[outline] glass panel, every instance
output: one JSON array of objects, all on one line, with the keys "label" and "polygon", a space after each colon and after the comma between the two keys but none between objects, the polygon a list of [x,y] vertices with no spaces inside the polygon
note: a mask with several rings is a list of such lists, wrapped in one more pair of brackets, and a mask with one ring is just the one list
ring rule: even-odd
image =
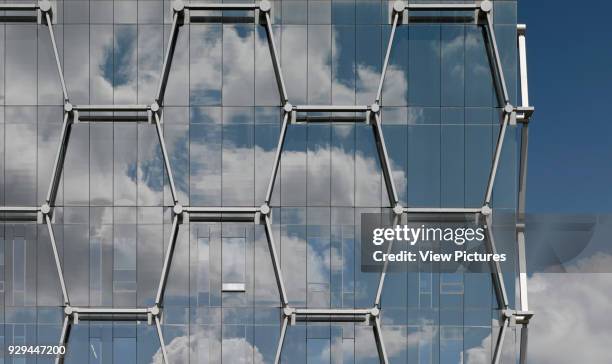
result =
[{"label": "glass panel", "polygon": [[[356,65],[355,54],[355,28],[344,26],[332,26],[332,33],[332,103],[341,105],[344,104],[354,104],[355,100],[355,69]],[[343,2],[333,2],[332,6],[334,9]],[[337,14],[335,10],[333,14]]]},{"label": "glass panel", "polygon": [[[85,306],[89,305],[89,274],[90,270],[89,261],[82,258],[89,256],[89,229],[87,208],[76,208],[70,209],[66,208],[66,217],[67,223],[64,227],[64,263],[63,268],[68,292],[70,292],[70,296],[71,304]],[[68,214],[72,215],[74,219],[80,219],[85,218],[84,223],[68,223],[71,218]],[[80,220],[73,220],[77,222]]]},{"label": "glass panel", "polygon": [[34,124],[23,123],[31,116],[28,112],[18,112],[9,117],[7,114],[7,123],[5,127],[5,174],[4,189],[5,203],[8,205],[37,205],[36,196],[36,149],[31,147],[36,144],[36,128]]},{"label": "glass panel", "polygon": [[[407,116],[405,108],[386,108],[383,116],[384,120],[382,128],[385,140],[395,187],[400,201],[405,207],[407,204],[407,184],[408,170],[413,167],[408,165],[408,137]],[[383,201],[388,201],[387,185],[383,186]]]},{"label": "glass panel", "polygon": [[[264,201],[271,175],[280,132],[280,115],[277,108],[255,108],[255,202]],[[278,177],[281,173],[277,173],[277,179],[274,186],[272,197],[273,203],[277,202],[280,195],[280,182]]]},{"label": "glass panel", "polygon": [[[6,41],[6,29],[3,24],[0,28],[0,51],[4,56],[0,58],[0,83],[5,85],[6,79]],[[0,99],[5,103],[5,97],[6,93],[5,92],[4,87],[0,87]]]},{"label": "glass panel", "polygon": [[[392,46],[388,65],[383,86],[382,100],[382,104],[388,106],[404,106],[408,104],[408,93],[412,74],[409,69],[409,61],[408,57],[409,51],[409,38],[408,36],[409,28],[400,26],[396,28],[396,34]],[[383,58],[386,53],[391,31],[391,26],[383,26],[381,48],[382,46]]]},{"label": "glass panel", "polygon": [[[38,104],[62,104],[63,97],[61,85],[58,75],[55,57],[53,50],[52,44],[49,40],[49,36],[45,34],[39,34],[38,41],[37,51],[38,59]],[[60,56],[60,61],[63,57],[63,26],[56,26],[54,29],[56,42]]]},{"label": "glass panel", "polygon": [[[90,180],[90,203],[93,205],[112,205],[113,197],[113,129],[108,125],[92,124],[90,127],[90,162],[91,172],[96,173]],[[69,149],[75,146],[74,138],[69,141]],[[78,134],[72,136],[75,138]]]},{"label": "glass panel", "polygon": [[409,100],[411,105],[424,106],[436,106],[440,105],[440,74],[441,70],[440,37],[440,26],[436,25],[414,25],[410,30],[409,70],[411,77],[410,81]]},{"label": "glass panel", "polygon": [[113,27],[108,25],[92,25],[90,29],[90,46],[89,51],[91,64],[89,68],[89,102],[96,104],[112,104],[113,99],[114,61],[114,54]]},{"label": "glass panel", "polygon": [[306,151],[307,145],[307,127],[303,125],[292,125],[287,131],[281,164],[280,177],[281,204],[287,206],[305,206],[306,202],[306,191],[307,169],[306,171],[307,155]]},{"label": "glass panel", "polygon": [[90,209],[91,216],[89,254],[90,266],[89,280],[90,279],[89,287],[90,304],[94,306],[111,306],[113,302],[113,274],[114,258],[113,235],[113,212],[112,208],[107,208],[99,207]]},{"label": "glass panel", "polygon": [[254,31],[253,25],[233,25],[227,24],[223,26],[223,64],[222,71],[223,75],[222,79],[223,87],[222,95],[223,99],[223,104],[229,106],[247,106],[254,105]]},{"label": "glass panel", "polygon": [[283,17],[283,24],[306,24],[308,12],[307,11],[307,2],[299,1],[281,1]]},{"label": "glass panel", "polygon": [[[255,48],[255,105],[279,105],[279,87],[277,83],[272,61],[272,54],[268,42],[267,33],[265,27],[256,27]],[[273,26],[273,32],[278,56],[281,61],[281,65],[283,72],[283,78],[288,74],[284,67],[288,66],[292,62],[282,62],[281,57],[282,57],[281,26]],[[285,78],[285,87],[287,88],[287,81]]]},{"label": "glass panel", "polygon": [[286,286],[288,297],[290,302],[294,302],[296,306],[305,306],[307,302],[306,294],[307,290],[307,255],[308,249],[306,243],[307,242],[305,220],[307,211],[303,208],[281,208],[281,215],[280,242],[280,253],[281,267],[286,277],[286,281],[291,283]]},{"label": "glass panel", "polygon": [[197,24],[190,25],[190,54],[189,52],[190,62],[189,67],[192,69],[198,69],[200,72],[192,72],[189,74],[190,80],[190,103],[193,105],[221,105],[222,68],[222,29],[221,25],[215,24],[211,25]]},{"label": "glass panel", "polygon": [[148,208],[151,220],[145,221],[153,224],[142,224],[138,225],[137,236],[137,257],[136,266],[137,274],[136,278],[137,300],[138,305],[148,307],[153,305],[157,290],[161,273],[161,265],[165,255],[163,239],[162,224],[162,212],[161,208]]},{"label": "glass panel", "polygon": [[[137,28],[138,45],[137,78],[138,103],[150,103],[154,99],[160,77],[160,72],[162,65],[166,39],[164,37],[162,25],[142,25]],[[147,8],[155,8],[155,2],[146,1]]]},{"label": "glass panel", "polygon": [[137,2],[134,0],[122,0],[113,4],[114,16],[113,22],[123,24],[131,24],[136,23],[137,17]]},{"label": "glass panel", "polygon": [[[90,63],[95,67],[99,66],[99,58],[92,58],[93,62],[90,62],[90,29],[88,25],[74,24],[64,26],[64,42],[71,45],[66,50],[66,54],[76,55],[71,57],[64,57],[64,72],[67,89],[72,103],[85,104],[89,103],[90,95],[90,85],[92,81],[98,86],[97,77],[89,77],[95,75],[94,70],[90,71]],[[92,44],[95,48],[97,38],[96,34],[91,35]]]},{"label": "glass panel", "polygon": [[306,103],[307,97],[307,82],[308,58],[305,53],[308,48],[307,43],[308,40],[306,26],[284,26],[281,40],[282,42],[282,62],[284,70],[285,80],[291,102],[295,104],[301,104]]},{"label": "glass panel", "polygon": [[464,82],[465,64],[465,26],[461,25],[445,25],[441,27],[441,103],[445,106],[463,106],[465,101],[465,86]]},{"label": "glass panel", "polygon": [[332,3],[332,24],[343,24],[341,25],[354,24],[355,22],[355,0],[333,0]]},{"label": "glass panel", "polygon": [[[137,258],[136,253],[137,241],[135,225],[122,223],[123,224],[115,224],[113,233],[114,239],[113,289],[113,305],[119,307],[134,307],[136,303],[136,292],[137,288],[136,281],[137,276],[136,267]],[[123,215],[130,215],[135,213],[135,209],[131,208],[115,208],[115,221]]]},{"label": "glass panel", "polygon": [[114,129],[114,204],[121,206],[132,206],[136,204],[137,184],[136,186],[138,171],[137,165],[138,157],[138,145],[133,142],[137,137],[137,125],[131,124],[123,124],[115,123]]},{"label": "glass panel", "polygon": [[331,24],[331,2],[324,0],[312,0],[308,2],[308,20],[309,24]]},{"label": "glass panel", "polygon": [[[190,199],[192,204],[199,206],[209,205],[210,206],[221,206],[221,182],[222,178],[221,173],[221,142],[222,128],[218,119],[218,124],[192,124],[190,127],[190,153],[192,157],[190,160]],[[205,154],[207,158],[197,158]]]},{"label": "glass panel", "polygon": [[333,206],[353,206],[355,203],[355,179],[351,176],[355,175],[356,164],[355,149],[356,151],[355,125],[332,125],[331,128],[331,188],[331,201]]},{"label": "glass panel", "polygon": [[[173,175],[178,200],[185,205],[189,205],[189,145],[188,108],[180,107],[182,108],[166,108],[165,115],[165,119],[169,121],[164,124],[163,129],[166,146]],[[173,205],[172,197],[169,185],[167,174],[164,167],[165,193],[165,206]],[[161,150],[158,142],[157,145],[157,150]]]},{"label": "glass panel", "polygon": [[89,177],[90,163],[89,159],[90,143],[90,125],[84,123],[71,127],[70,142],[66,154],[64,166],[64,197],[66,205],[87,205],[90,199],[89,182]]},{"label": "glass panel", "polygon": [[37,102],[36,98],[37,92],[37,67],[36,63],[37,57],[37,29],[36,25],[28,24],[12,24],[6,26],[5,41],[5,50],[6,54],[5,67],[5,100],[6,104],[19,105],[35,105]]},{"label": "glass panel", "polygon": [[466,106],[492,106],[494,98],[493,85],[493,79],[485,45],[483,32],[481,28],[474,25],[466,25],[465,29],[466,33],[465,46],[465,65],[471,65],[465,69],[465,100]]},{"label": "glass panel", "polygon": [[492,142],[493,138],[492,133],[492,127],[484,125],[467,125],[465,131],[465,161],[466,195],[466,205],[471,207],[480,206],[482,205],[491,166],[492,156]]},{"label": "glass panel", "polygon": [[[136,26],[130,25],[118,25],[114,27],[113,71],[113,102],[117,104],[128,104],[137,102],[137,34],[137,30]],[[135,9],[135,2],[126,2],[133,4]]]},{"label": "glass panel", "polygon": [[195,296],[197,306],[208,306],[210,301],[210,230],[203,226],[196,228],[195,244],[194,249],[191,254],[191,261],[193,262],[192,277],[194,277],[195,289],[193,293]]},{"label": "glass panel", "polygon": [[381,169],[379,157],[372,128],[371,126],[363,125],[357,125],[355,129],[356,134],[355,169],[355,200],[357,206],[368,206],[372,207],[381,205],[381,199],[383,186]]},{"label": "glass panel", "polygon": [[412,167],[408,171],[408,200],[414,207],[435,207],[440,206],[440,185],[441,181],[440,176],[440,126],[432,125],[417,125],[408,127],[408,165]]},{"label": "glass panel", "polygon": [[[189,104],[189,77],[189,50],[190,52],[189,41],[190,33],[188,29],[184,27],[183,31],[178,32],[175,49],[173,54],[171,67],[165,92],[164,105],[178,105],[185,106]],[[171,28],[171,24],[167,24],[164,27],[163,45],[164,43],[164,56],[166,51]],[[159,80],[159,73],[162,71],[155,71]]]},{"label": "glass panel", "polygon": [[360,26],[356,28],[356,51],[357,75],[356,100],[357,104],[370,104],[376,97],[382,64],[382,59],[384,56],[382,52],[383,45],[381,43],[381,27],[377,26]]},{"label": "glass panel", "polygon": [[[331,102],[332,82],[332,70],[330,61],[334,39],[332,39],[330,26],[308,26],[308,33],[307,63],[308,71],[308,102],[311,104],[328,104]],[[309,4],[313,4],[312,0]]]},{"label": "glass panel", "polygon": [[[223,283],[245,283],[246,267],[246,261],[245,257],[246,253],[246,237],[225,237],[222,242],[223,249],[222,256],[222,279]],[[242,233],[246,235],[246,232]]]},{"label": "glass panel", "polygon": [[330,143],[331,134],[329,125],[309,125],[307,132],[308,136],[307,165],[307,205],[329,205],[330,201],[330,182],[331,166]]},{"label": "glass panel", "polygon": [[[150,124],[138,124],[138,143],[137,180],[137,189],[138,205],[143,206],[158,206],[162,204],[163,200],[163,189],[165,175],[164,170],[165,170],[161,148],[158,139],[156,128]],[[133,174],[130,174],[130,179],[134,178]]]},{"label": "glass panel", "polygon": [[240,205],[253,206],[254,190],[254,117],[252,108],[225,108],[223,127],[223,148],[222,152],[224,156],[222,160],[222,187],[223,205],[230,206],[236,206]]},{"label": "glass panel", "polygon": [[[56,306],[63,302],[61,295],[61,291],[54,259],[51,242],[47,230],[47,226],[38,226],[38,245],[36,249],[37,257],[36,271],[37,293],[37,305]],[[54,228],[60,232],[55,232],[56,241],[63,241],[63,232],[61,229]],[[4,281],[4,260],[1,267],[2,281],[2,292],[3,296],[6,285]],[[6,249],[6,242],[3,241],[3,250]],[[24,269],[29,268],[24,265]],[[4,259],[4,250],[2,254]]]},{"label": "glass panel", "polygon": [[464,207],[465,201],[465,132],[465,128],[461,125],[444,125],[441,129],[441,144],[442,148],[441,155],[441,205],[447,207]]},{"label": "glass panel", "polygon": [[307,238],[307,289],[307,301],[308,307],[330,307],[330,268],[331,263],[330,228],[330,212],[329,208],[308,208],[308,215]]}]

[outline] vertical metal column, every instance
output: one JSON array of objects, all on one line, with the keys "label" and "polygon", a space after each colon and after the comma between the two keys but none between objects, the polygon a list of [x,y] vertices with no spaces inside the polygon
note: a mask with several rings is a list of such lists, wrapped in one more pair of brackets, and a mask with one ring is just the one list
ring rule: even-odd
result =
[{"label": "vertical metal column", "polygon": [[517,25],[518,35],[518,44],[519,62],[519,66],[521,89],[522,107],[530,107],[529,96],[528,69],[527,64],[526,36],[526,25],[522,24]]},{"label": "vertical metal column", "polygon": [[[525,224],[526,202],[527,171],[528,161],[529,116],[523,119],[521,134],[520,166],[519,179],[518,214],[517,233],[516,231],[517,243],[517,249],[519,264],[519,291],[520,309],[524,314],[529,311],[527,283],[527,269],[525,247]],[[517,25],[518,35],[519,70],[520,76],[522,107],[526,108],[530,107],[529,96],[527,61],[526,38],[526,25]],[[519,364],[526,364],[527,360],[528,342],[528,329],[529,317],[523,320],[521,325],[520,342],[520,349]]]}]

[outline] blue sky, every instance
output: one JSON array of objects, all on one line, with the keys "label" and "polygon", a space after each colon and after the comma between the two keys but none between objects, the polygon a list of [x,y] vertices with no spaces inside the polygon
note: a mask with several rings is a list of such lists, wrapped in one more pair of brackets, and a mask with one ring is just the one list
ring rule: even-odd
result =
[{"label": "blue sky", "polygon": [[519,0],[519,21],[528,24],[527,38],[531,103],[537,108],[530,126],[528,192],[528,210],[535,212],[612,212],[612,31],[609,16],[612,12],[612,2],[597,0],[586,3],[566,0]]}]

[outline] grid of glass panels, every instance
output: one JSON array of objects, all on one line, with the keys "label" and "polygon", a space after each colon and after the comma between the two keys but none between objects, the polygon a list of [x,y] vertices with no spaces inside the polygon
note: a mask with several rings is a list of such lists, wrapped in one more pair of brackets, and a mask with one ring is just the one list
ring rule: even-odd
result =
[{"label": "grid of glass panels", "polygon": [[[164,104],[164,131],[180,199],[187,204],[203,206],[253,206],[263,199],[280,127],[277,90],[264,29],[259,25],[228,22],[220,14],[181,26]],[[55,227],[71,301],[81,306],[147,307],[153,303],[170,224],[172,200],[154,130],[147,124],[80,124],[73,128],[56,205]],[[385,136],[400,200],[404,206],[480,207],[498,127],[495,96],[481,31],[475,24],[411,24],[398,29],[382,100]],[[273,199],[275,233],[290,300],[303,307],[369,307],[379,277],[359,272],[359,213],[389,206],[372,132],[365,124],[294,125],[289,129]],[[262,228],[251,223],[189,223],[179,234],[164,307],[164,335],[174,362],[272,362],[279,333],[278,295]],[[363,104],[374,98],[389,31],[386,1],[282,1],[274,4],[274,28],[291,101],[306,104]],[[83,104],[119,104],[147,102],[153,98],[168,34],[168,4],[150,1],[66,1],[58,3],[56,32],[71,101]],[[38,204],[45,196],[62,118],[62,94],[44,26],[9,22],[1,26],[2,74],[2,205]],[[490,319],[497,316],[489,275],[390,274],[382,301],[384,330],[391,362],[450,363],[491,354],[491,343],[485,339],[497,329]],[[61,295],[44,226],[26,223],[4,223],[2,271],[4,343],[54,344],[61,328]],[[155,329],[144,324],[92,322],[74,326],[67,362],[149,362],[161,359]],[[299,324],[288,331],[282,358],[287,362],[371,362],[378,357],[370,331],[357,324]],[[496,1],[495,12],[496,31],[511,95],[516,96],[516,2]],[[515,141],[508,137],[493,201],[495,209],[515,211]],[[244,283],[245,292],[222,292],[222,283]],[[512,342],[506,355],[516,355]],[[507,340],[514,342],[514,329]]]}]

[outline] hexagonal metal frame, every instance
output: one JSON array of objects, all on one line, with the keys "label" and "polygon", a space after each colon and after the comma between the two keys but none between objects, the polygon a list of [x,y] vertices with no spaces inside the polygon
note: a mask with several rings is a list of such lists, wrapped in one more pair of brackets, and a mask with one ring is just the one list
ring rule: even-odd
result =
[{"label": "hexagonal metal frame", "polygon": [[[60,139],[53,166],[51,180],[45,201],[40,207],[26,207],[6,206],[0,208],[5,218],[34,219],[47,225],[64,303],[64,317],[59,345],[67,345],[71,326],[81,321],[99,320],[120,321],[146,321],[156,326],[164,362],[169,363],[162,331],[163,300],[178,232],[184,213],[193,221],[206,220],[212,213],[217,221],[244,221],[244,215],[251,216],[254,222],[264,226],[282,308],[282,322],[274,363],[279,364],[287,327],[301,321],[342,322],[346,321],[365,322],[372,325],[380,362],[385,364],[389,362],[384,343],[381,322],[381,297],[388,266],[383,266],[372,308],[341,308],[320,309],[292,307],[289,303],[273,235],[270,204],[288,126],[298,121],[298,113],[319,112],[335,113],[340,112],[363,113],[365,118],[348,118],[356,121],[365,119],[372,127],[388,195],[395,216],[394,224],[398,224],[402,214],[417,213],[472,213],[484,220],[486,227],[487,247],[490,252],[496,251],[492,226],[491,198],[507,127],[518,122],[522,123],[518,207],[516,232],[519,272],[519,288],[520,310],[510,310],[503,277],[499,263],[493,263],[492,278],[501,315],[501,325],[491,363],[498,364],[505,335],[512,320],[521,325],[520,363],[526,363],[527,326],[533,313],[528,311],[524,225],[528,134],[528,124],[534,109],[529,103],[525,35],[525,25],[518,25],[518,47],[522,105],[515,108],[510,102],[493,25],[492,3],[488,0],[467,4],[440,3],[414,4],[396,1],[390,12],[392,27],[375,100],[369,105],[292,105],[289,101],[272,29],[271,4],[266,0],[251,4],[233,3],[212,4],[175,0],[172,4],[172,24],[155,99],[150,105],[74,105],[70,103],[53,30],[55,2],[42,0],[32,4],[0,4],[0,10],[21,11],[35,11],[38,23],[47,25],[53,49],[64,99],[64,113]],[[482,208],[414,208],[401,206],[397,195],[381,125],[381,102],[383,86],[397,27],[408,22],[408,12],[433,11],[460,11],[473,10],[478,24],[484,27],[487,51],[493,72],[497,97],[501,108],[501,125],[486,189]],[[181,25],[189,21],[189,10],[249,10],[255,12],[255,19],[265,27],[283,114],[283,119],[271,174],[263,204],[259,207],[210,207],[182,206],[179,202],[162,128],[163,118],[163,101],[179,29]],[[154,305],[142,308],[71,307],[52,225],[55,202],[72,124],[87,120],[91,122],[102,121],[91,116],[100,112],[135,112],[146,113],[148,122],[155,125],[174,204],[171,232]],[[140,121],[144,118],[115,116],[111,120]],[[63,363],[64,355],[56,357],[56,363]],[[316,119],[305,118],[306,122]]]}]

